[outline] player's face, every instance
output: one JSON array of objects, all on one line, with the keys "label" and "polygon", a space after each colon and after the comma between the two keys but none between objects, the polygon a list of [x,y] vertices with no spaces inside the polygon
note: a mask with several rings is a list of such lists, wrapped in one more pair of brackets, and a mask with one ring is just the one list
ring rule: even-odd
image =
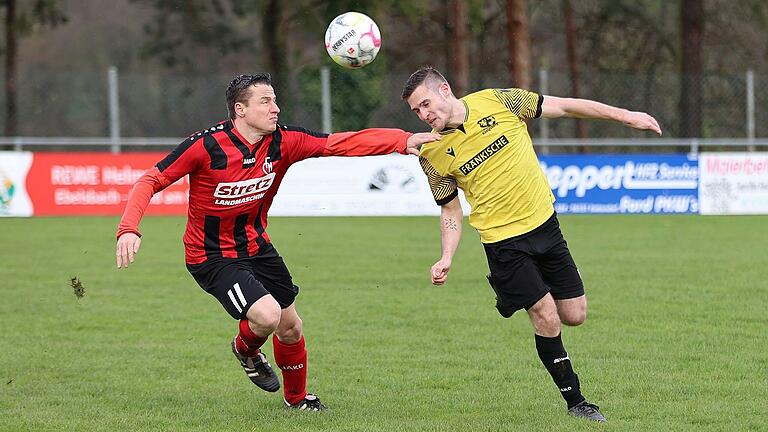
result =
[{"label": "player's face", "polygon": [[250,95],[246,104],[242,104],[241,111],[243,115],[243,119],[248,126],[257,131],[265,134],[269,134],[275,131],[280,110],[276,102],[276,96],[273,87],[268,85],[259,84],[251,86]]},{"label": "player's face", "polygon": [[412,110],[420,119],[426,123],[436,131],[441,131],[446,127],[451,114],[451,106],[447,96],[443,94],[443,85],[434,90],[423,84],[415,89],[411,95],[406,100]]}]

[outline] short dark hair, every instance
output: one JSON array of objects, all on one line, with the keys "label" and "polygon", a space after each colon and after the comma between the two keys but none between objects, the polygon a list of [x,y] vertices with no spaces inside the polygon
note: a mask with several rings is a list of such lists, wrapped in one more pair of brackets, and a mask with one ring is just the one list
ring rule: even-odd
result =
[{"label": "short dark hair", "polygon": [[259,73],[254,75],[244,74],[236,76],[229,84],[226,91],[227,107],[229,118],[235,119],[234,105],[239,102],[244,104],[247,100],[249,95],[249,87],[256,84],[272,85],[270,73]]},{"label": "short dark hair", "polygon": [[440,84],[447,81],[443,75],[436,69],[430,66],[424,66],[419,69],[409,77],[404,87],[402,94],[402,99],[405,100],[409,98],[418,86],[425,84],[431,87],[434,84]]}]

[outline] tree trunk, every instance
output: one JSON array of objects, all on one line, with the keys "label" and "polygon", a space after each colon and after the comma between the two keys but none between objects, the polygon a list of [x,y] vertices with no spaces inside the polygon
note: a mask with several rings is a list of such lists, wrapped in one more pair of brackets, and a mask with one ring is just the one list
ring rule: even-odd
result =
[{"label": "tree trunk", "polygon": [[[581,97],[580,92],[578,62],[576,46],[577,40],[577,34],[573,19],[573,12],[570,0],[563,0],[563,7],[564,17],[567,58],[568,67],[570,76],[571,90],[571,97],[577,98]],[[584,121],[580,119],[575,119],[576,137],[582,139],[587,137]],[[588,152],[586,146],[579,146],[582,153]]]},{"label": "tree trunk", "polygon": [[284,27],[283,16],[284,12],[283,7],[283,2],[280,0],[268,0],[265,5],[263,19],[263,33],[264,49],[268,63],[267,68],[270,68],[264,72],[269,72],[272,76],[274,89],[278,99],[283,101],[280,106],[287,118],[290,118],[290,107],[293,106],[291,94],[288,90],[289,77],[287,74],[287,69],[286,58],[289,57],[287,43],[285,35],[287,32]]},{"label": "tree trunk", "polygon": [[450,0],[449,7],[448,25],[451,30],[451,40],[450,50],[448,54],[449,66],[449,73],[452,90],[457,97],[461,97],[467,94],[469,86],[469,62],[467,44],[467,8],[464,0]]},{"label": "tree trunk", "polygon": [[6,18],[5,23],[6,27],[5,78],[6,113],[4,133],[6,137],[18,136],[17,123],[16,84],[17,56],[16,19],[16,0],[6,0]]},{"label": "tree trunk", "polygon": [[512,86],[526,89],[530,89],[531,85],[530,60],[530,47],[527,12],[527,0],[506,0],[507,29],[508,53],[508,69]]},{"label": "tree trunk", "polygon": [[704,24],[704,17],[703,0],[683,0],[680,11],[682,24],[682,62],[680,108],[681,122],[680,137],[702,137],[702,39]]}]

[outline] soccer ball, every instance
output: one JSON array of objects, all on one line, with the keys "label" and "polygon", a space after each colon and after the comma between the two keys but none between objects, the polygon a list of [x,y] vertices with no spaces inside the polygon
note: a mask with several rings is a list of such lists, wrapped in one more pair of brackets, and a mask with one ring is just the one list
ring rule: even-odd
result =
[{"label": "soccer ball", "polygon": [[365,66],[374,60],[381,46],[381,37],[379,29],[375,22],[364,14],[356,12],[347,12],[336,17],[330,24],[325,34],[325,43],[328,54],[336,63],[346,68],[355,69]]}]

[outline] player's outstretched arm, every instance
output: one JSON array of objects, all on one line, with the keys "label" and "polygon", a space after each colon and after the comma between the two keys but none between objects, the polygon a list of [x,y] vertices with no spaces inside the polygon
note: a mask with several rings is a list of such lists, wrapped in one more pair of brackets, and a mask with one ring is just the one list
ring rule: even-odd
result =
[{"label": "player's outstretched arm", "polygon": [[587,99],[565,98],[550,96],[544,96],[542,107],[542,117],[549,118],[569,117],[591,119],[600,119],[616,121],[638,130],[649,130],[654,132],[660,136],[662,132],[656,119],[650,115],[644,112],[631,111]]},{"label": "player's outstretched arm", "polygon": [[453,200],[441,206],[441,234],[442,254],[441,259],[432,266],[431,271],[431,280],[434,285],[441,285],[445,283],[452,263],[452,259],[458,247],[461,237],[463,218],[463,213],[459,198],[455,197]]},{"label": "player's outstretched arm", "polygon": [[127,268],[129,264],[134,262],[135,256],[139,250],[141,242],[141,239],[136,233],[128,232],[123,234],[118,238],[117,243],[116,257],[117,261],[117,268]]},{"label": "player's outstretched arm", "polygon": [[333,133],[325,141],[321,156],[362,156],[383,155],[398,152],[402,154],[418,154],[417,148],[427,142],[439,140],[441,135],[429,133],[419,133],[413,134],[399,129],[377,128],[370,128],[357,131]]}]

